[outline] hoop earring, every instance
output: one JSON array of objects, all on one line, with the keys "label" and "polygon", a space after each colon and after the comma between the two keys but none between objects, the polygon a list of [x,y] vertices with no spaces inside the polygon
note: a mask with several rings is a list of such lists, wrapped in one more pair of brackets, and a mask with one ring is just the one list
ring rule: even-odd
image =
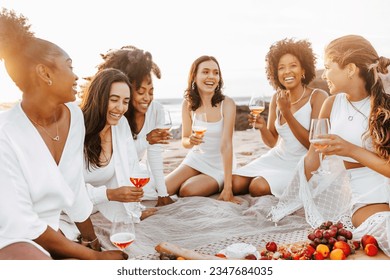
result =
[{"label": "hoop earring", "polygon": [[192,82],[191,86],[192,90],[195,90],[196,85],[195,82]]},{"label": "hoop earring", "polygon": [[52,84],[52,80],[48,80],[48,85],[51,86]]}]

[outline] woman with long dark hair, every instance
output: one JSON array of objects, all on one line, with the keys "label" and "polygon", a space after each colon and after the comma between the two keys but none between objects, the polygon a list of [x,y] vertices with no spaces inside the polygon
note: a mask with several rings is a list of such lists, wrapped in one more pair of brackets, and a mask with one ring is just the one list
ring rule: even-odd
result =
[{"label": "woman with long dark hair", "polygon": [[[232,176],[232,170],[235,166],[235,159],[233,151],[233,135],[236,112],[235,102],[230,98],[226,96],[222,93],[223,87],[223,80],[219,64],[215,57],[211,56],[201,56],[193,62],[189,74],[187,88],[185,92],[185,98],[182,104],[182,143],[185,148],[190,149],[202,143],[202,149],[205,153],[196,153],[193,149],[189,151],[186,157],[178,168],[166,176],[166,182],[169,194],[177,194],[182,197],[193,196],[209,196],[219,192],[219,199],[238,203],[238,200],[233,196],[231,180]],[[203,137],[193,131],[192,125],[195,114],[204,112],[207,116],[207,120],[204,124],[207,129]]]}]

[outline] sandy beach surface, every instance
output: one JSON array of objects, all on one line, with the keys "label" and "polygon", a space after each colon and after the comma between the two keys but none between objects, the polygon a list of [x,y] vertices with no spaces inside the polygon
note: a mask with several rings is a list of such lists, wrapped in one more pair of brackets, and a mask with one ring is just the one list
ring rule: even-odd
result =
[{"label": "sandy beach surface", "polygon": [[[268,151],[270,148],[263,143],[258,130],[254,131],[250,129],[245,131],[235,131],[233,137],[234,152],[235,152],[237,159],[237,167],[243,166]],[[181,162],[184,158],[189,150],[184,148],[181,143],[181,140],[175,140],[175,139],[170,142],[171,143],[166,145],[166,150],[164,153],[164,170],[165,174],[167,174],[174,170]]]}]

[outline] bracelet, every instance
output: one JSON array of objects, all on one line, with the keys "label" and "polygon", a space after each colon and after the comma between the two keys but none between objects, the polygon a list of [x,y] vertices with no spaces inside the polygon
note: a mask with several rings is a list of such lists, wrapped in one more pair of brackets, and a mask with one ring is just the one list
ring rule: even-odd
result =
[{"label": "bracelet", "polygon": [[80,235],[79,241],[80,239],[80,244],[85,245],[89,245],[97,241],[98,239],[98,238],[97,236],[94,240],[90,241],[85,241]]}]

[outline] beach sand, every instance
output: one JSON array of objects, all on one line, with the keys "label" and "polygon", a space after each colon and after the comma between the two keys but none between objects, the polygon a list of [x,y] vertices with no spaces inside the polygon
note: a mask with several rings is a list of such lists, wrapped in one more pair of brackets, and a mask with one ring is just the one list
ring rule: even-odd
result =
[{"label": "beach sand", "polygon": [[[270,149],[263,143],[258,130],[255,131],[251,130],[247,130],[245,131],[235,131],[233,137],[233,141],[234,151],[236,155],[237,159],[237,167],[240,167],[248,163],[254,159],[260,156]],[[182,161],[186,155],[189,150],[184,148],[181,143],[181,140],[177,140],[173,139],[175,140],[171,140],[170,144],[166,145],[166,150],[164,153],[164,173],[167,174],[174,170]]]}]

